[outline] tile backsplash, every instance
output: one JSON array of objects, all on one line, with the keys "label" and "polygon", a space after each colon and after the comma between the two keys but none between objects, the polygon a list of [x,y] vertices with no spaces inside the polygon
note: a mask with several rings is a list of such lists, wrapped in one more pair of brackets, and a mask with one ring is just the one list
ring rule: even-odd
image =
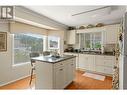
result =
[{"label": "tile backsplash", "polygon": [[117,44],[107,44],[105,45],[104,46],[104,51],[107,52],[114,52],[116,45]]}]

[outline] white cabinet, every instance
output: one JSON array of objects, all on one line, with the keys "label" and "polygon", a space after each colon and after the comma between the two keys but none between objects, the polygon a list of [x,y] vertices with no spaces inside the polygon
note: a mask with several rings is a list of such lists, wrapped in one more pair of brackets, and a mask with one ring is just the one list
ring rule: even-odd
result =
[{"label": "white cabinet", "polygon": [[88,68],[88,64],[86,63],[88,63],[88,59],[87,56],[86,56],[83,54],[79,54],[79,68],[83,69],[87,69]]},{"label": "white cabinet", "polygon": [[60,68],[55,68],[54,71],[54,85],[55,89],[60,89],[64,88],[65,78],[64,80],[65,76],[64,78],[65,74],[65,70],[66,71],[64,67],[58,67]]},{"label": "white cabinet", "polygon": [[97,73],[101,73],[107,75],[112,75],[113,73],[113,68],[115,61],[115,56],[111,56],[99,55],[95,55],[83,54],[79,54],[79,68],[85,70],[92,71]]},{"label": "white cabinet", "polygon": [[76,68],[80,67],[79,66],[79,54],[77,53],[71,53],[65,52],[64,55],[71,55],[76,56],[76,61],[75,59],[76,64]]},{"label": "white cabinet", "polygon": [[94,71],[94,55],[80,54],[79,55],[79,68],[83,69],[88,70]]},{"label": "white cabinet", "polygon": [[53,63],[49,63],[37,61],[36,66],[36,81],[35,88],[38,89],[62,89],[64,88],[72,82],[75,76],[75,58],[70,58],[72,59],[68,59],[57,63],[51,64]]},{"label": "white cabinet", "polygon": [[76,30],[69,30],[71,31],[67,31],[67,44],[74,44],[78,43],[78,38],[79,40],[78,36],[79,37],[77,33],[76,35]]},{"label": "white cabinet", "polygon": [[105,31],[103,41],[104,39],[104,44],[113,44],[117,43],[117,39],[118,35],[119,24],[115,24],[117,25],[111,25],[105,26]]},{"label": "white cabinet", "polygon": [[75,59],[71,59],[58,63],[56,63],[54,67],[54,88],[57,89],[62,89],[66,87],[67,85],[73,81],[75,74]]},{"label": "white cabinet", "polygon": [[95,58],[95,71],[98,72],[111,75],[113,74],[113,68],[115,61],[115,57],[113,56],[106,56],[96,55]]},{"label": "white cabinet", "polygon": [[36,66],[36,80],[34,81],[36,81],[35,85],[35,89],[51,89],[53,86],[53,73],[52,75],[53,71],[53,67],[52,69],[53,64],[48,63],[44,62],[39,61],[35,62],[37,63]]},{"label": "white cabinet", "polygon": [[[117,43],[119,26],[121,26],[119,24],[115,24],[113,25],[109,25],[102,27],[93,28],[87,29],[81,29],[77,30],[77,33],[82,35],[83,34],[90,33],[88,34],[96,33],[100,33],[98,32],[102,33],[102,37],[101,38],[102,44],[116,44]],[[83,41],[81,42],[80,43],[82,47],[82,43],[85,41]],[[73,39],[72,37],[71,39]],[[84,48],[84,45],[83,46]]]},{"label": "white cabinet", "polygon": [[68,84],[72,82],[75,76],[75,58],[74,58],[72,59],[71,59],[64,61],[60,63],[56,63],[54,67],[54,75],[55,73],[54,77],[54,81],[55,85],[54,88],[57,89],[61,89],[65,88]]},{"label": "white cabinet", "polygon": [[68,60],[68,64],[67,67],[68,65],[67,69],[68,67],[67,71],[69,72],[66,73],[68,77],[67,78],[67,83],[68,85],[71,81],[72,83],[73,78],[74,80],[75,72],[75,62],[74,64],[75,60]]}]

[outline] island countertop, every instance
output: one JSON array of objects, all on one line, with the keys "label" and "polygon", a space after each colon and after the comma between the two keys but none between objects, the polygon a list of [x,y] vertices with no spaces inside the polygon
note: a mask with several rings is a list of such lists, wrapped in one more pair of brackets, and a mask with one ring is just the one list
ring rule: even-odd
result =
[{"label": "island countertop", "polygon": [[50,56],[42,56],[31,58],[32,60],[44,62],[51,63],[53,64],[59,62],[69,59],[74,58],[77,56],[69,55],[64,55],[58,58]]}]

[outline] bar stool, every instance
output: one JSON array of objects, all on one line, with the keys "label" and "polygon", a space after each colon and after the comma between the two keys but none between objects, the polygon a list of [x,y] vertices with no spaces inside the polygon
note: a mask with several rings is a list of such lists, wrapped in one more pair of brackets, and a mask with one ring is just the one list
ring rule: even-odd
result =
[{"label": "bar stool", "polygon": [[40,56],[39,55],[39,53],[30,53],[30,57],[31,65],[31,75],[29,85],[31,85],[32,81],[35,68],[35,60],[32,60],[31,58]]}]

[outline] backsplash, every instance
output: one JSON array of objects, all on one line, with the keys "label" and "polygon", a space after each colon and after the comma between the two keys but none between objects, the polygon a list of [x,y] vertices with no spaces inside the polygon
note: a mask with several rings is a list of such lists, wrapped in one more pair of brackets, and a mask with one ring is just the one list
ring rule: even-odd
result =
[{"label": "backsplash", "polygon": [[114,52],[115,48],[116,48],[116,44],[107,44],[105,45],[104,46],[104,52]]}]

